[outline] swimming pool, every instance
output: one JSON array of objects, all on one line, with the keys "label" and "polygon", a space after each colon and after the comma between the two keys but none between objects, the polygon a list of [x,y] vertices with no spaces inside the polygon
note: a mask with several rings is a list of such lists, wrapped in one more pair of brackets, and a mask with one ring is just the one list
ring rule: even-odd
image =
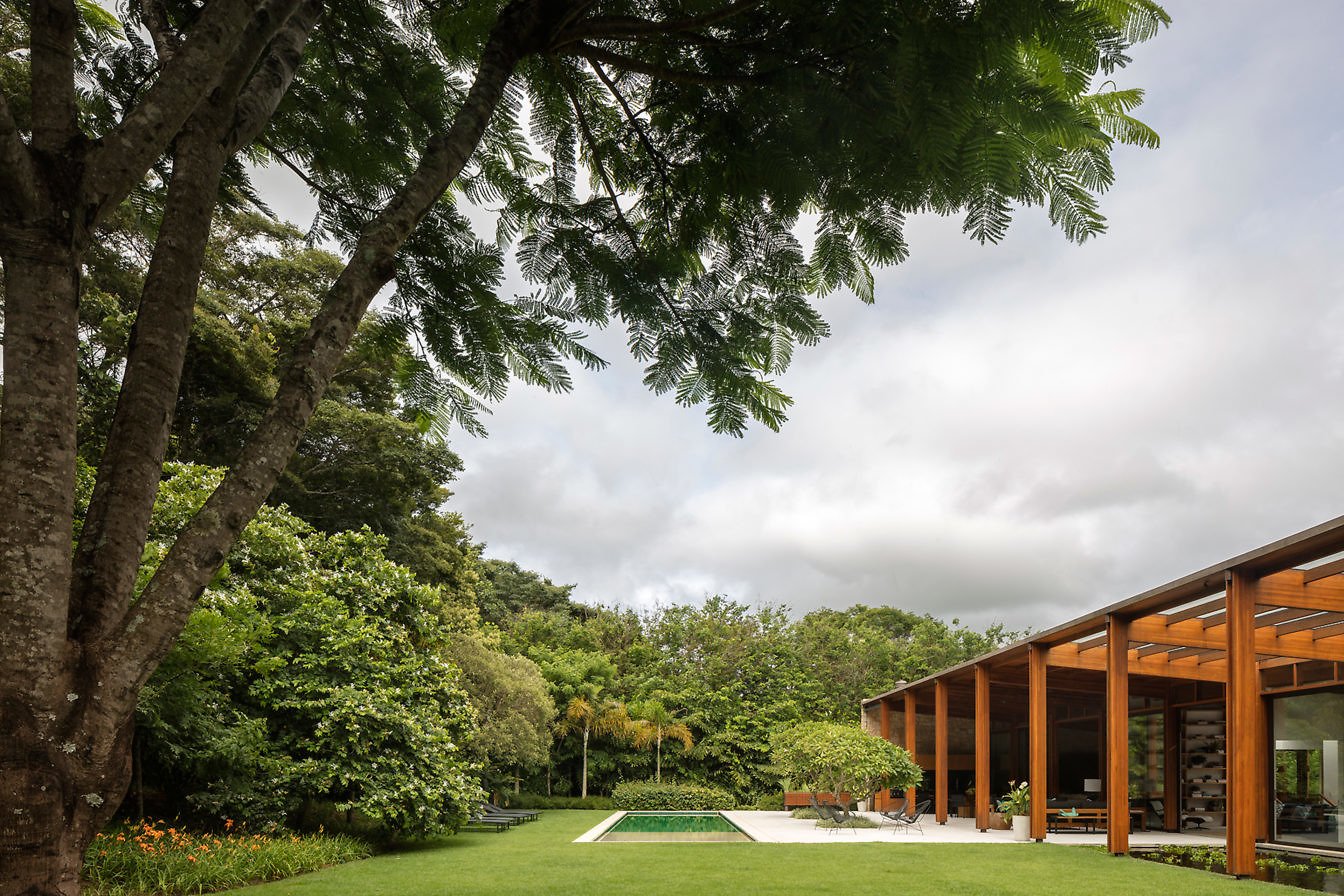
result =
[{"label": "swimming pool", "polygon": [[596,839],[603,842],[749,842],[751,838],[721,813],[717,812],[628,812]]}]

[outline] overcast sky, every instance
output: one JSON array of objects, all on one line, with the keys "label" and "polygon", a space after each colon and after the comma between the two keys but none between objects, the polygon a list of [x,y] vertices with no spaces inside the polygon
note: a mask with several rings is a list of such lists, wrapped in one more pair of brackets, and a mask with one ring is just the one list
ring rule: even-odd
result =
[{"label": "overcast sky", "polygon": [[459,436],[452,445],[466,463],[450,507],[463,513],[492,556],[511,558],[575,589],[582,601],[647,607],[722,594],[752,603],[786,604],[800,613],[822,606],[888,604],[972,624],[1046,627],[1342,514],[1344,505],[1344,178],[1344,64],[1338,46],[1344,15],[1339,0],[1215,3],[1169,2],[1174,21],[1115,80],[1148,90],[1139,115],[1162,134],[1159,151],[1119,150],[1117,184],[1103,202],[1110,232],[1080,247],[1050,228],[1039,209],[1021,212],[1003,244],[981,247],[960,234],[960,222],[920,218],[910,226],[911,259],[879,274],[876,307],[839,294],[822,303],[835,334],[816,348],[800,350],[781,385],[797,400],[782,433],[757,428],[741,440],[711,434],[702,414],[646,392],[617,332],[596,335],[591,343],[613,366],[599,374],[576,373],[574,393],[556,396],[518,385],[487,420],[489,439]]}]

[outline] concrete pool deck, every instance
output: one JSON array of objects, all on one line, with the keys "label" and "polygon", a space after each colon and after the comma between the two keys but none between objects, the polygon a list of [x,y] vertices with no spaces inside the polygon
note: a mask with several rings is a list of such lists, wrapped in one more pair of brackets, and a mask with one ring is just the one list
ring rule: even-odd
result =
[{"label": "concrete pool deck", "polygon": [[[943,826],[927,816],[922,825],[923,835],[917,830],[898,830],[889,825],[882,829],[818,829],[813,820],[792,818],[788,812],[734,810],[721,813],[756,842],[773,843],[843,843],[866,842],[919,843],[994,843],[1016,845],[1022,842],[1013,840],[1011,831],[978,831],[973,819],[951,818]],[[1187,832],[1138,831],[1130,833],[1130,848],[1169,846],[1221,846],[1224,842],[1223,831]],[[1063,845],[1106,845],[1106,834],[1067,831],[1048,834],[1046,842]],[[573,842],[595,842],[625,815],[625,811],[618,811],[607,817]],[[862,814],[876,822],[881,822],[880,816],[871,812]]]},{"label": "concrete pool deck", "polygon": [[[898,830],[889,825],[883,829],[856,829],[830,830],[816,827],[813,820],[791,818],[788,812],[729,811],[724,814],[756,841],[778,843],[892,842],[898,843],[1000,843],[1010,846],[1021,842],[1013,840],[1011,831],[978,831],[973,819],[949,818],[946,825],[939,825],[929,816],[922,823],[923,835],[917,830]],[[1216,846],[1224,843],[1222,831],[1196,833],[1171,833],[1159,831],[1137,831],[1130,834],[1130,846],[1139,848],[1172,845]],[[1067,831],[1049,834],[1046,843],[1068,845],[1106,845],[1106,834]],[[863,815],[880,823],[880,816],[870,812]]]}]

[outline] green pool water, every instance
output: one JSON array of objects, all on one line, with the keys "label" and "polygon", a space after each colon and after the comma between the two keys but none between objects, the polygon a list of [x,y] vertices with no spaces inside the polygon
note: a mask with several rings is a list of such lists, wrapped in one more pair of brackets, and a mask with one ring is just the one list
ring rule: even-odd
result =
[{"label": "green pool water", "polygon": [[752,839],[718,812],[629,812],[600,837],[600,841],[638,841],[651,842],[664,841],[743,842]]}]

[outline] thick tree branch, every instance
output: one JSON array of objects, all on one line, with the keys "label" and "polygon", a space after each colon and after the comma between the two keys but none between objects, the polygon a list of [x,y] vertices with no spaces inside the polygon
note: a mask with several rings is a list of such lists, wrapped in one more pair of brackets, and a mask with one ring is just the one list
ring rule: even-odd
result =
[{"label": "thick tree branch", "polygon": [[614,52],[584,41],[572,44],[578,54],[590,62],[605,62],[617,68],[672,82],[708,86],[761,86],[761,80],[750,76],[730,75],[716,75],[700,72],[672,69],[657,65],[623,54]]},{"label": "thick tree branch", "polygon": [[225,149],[229,156],[255,141],[269,122],[288,90],[302,60],[304,49],[322,11],[323,0],[303,0],[273,42],[267,55],[239,96],[234,121],[225,140]]},{"label": "thick tree branch", "polygon": [[396,254],[418,224],[460,174],[484,134],[517,63],[524,56],[545,48],[554,34],[554,22],[566,9],[562,0],[531,0],[506,6],[486,46],[471,90],[447,132],[431,140],[416,171],[363,232],[352,252],[350,262],[331,287],[307,334],[296,348],[272,404],[221,484],[187,525],[116,632],[105,641],[99,663],[115,695],[130,695],[141,687],[176,638],[199,594],[222,563],[230,547],[279,479],[371,300],[394,275]]},{"label": "thick tree branch", "polygon": [[167,63],[180,44],[180,39],[172,27],[165,7],[161,0],[139,0],[139,18],[149,33],[161,65]]},{"label": "thick tree branch", "polygon": [[254,70],[255,58],[235,58],[217,91],[197,109],[178,138],[166,204],[133,332],[121,392],[77,552],[69,624],[72,635],[81,640],[99,639],[123,616],[130,601],[157,491],[194,314],[195,301],[221,177],[228,160],[240,146],[255,139],[288,88],[321,9],[320,0],[306,0],[274,42],[264,62]]},{"label": "thick tree branch", "polygon": [[31,96],[33,120],[33,146],[38,152],[55,155],[65,150],[77,135],[77,113],[75,89],[75,44],[79,17],[73,0],[34,0],[31,4]]},{"label": "thick tree branch", "polygon": [[29,149],[18,129],[4,93],[0,90],[0,208],[19,218],[26,217],[37,203],[39,186]]},{"label": "thick tree branch", "polygon": [[294,0],[211,0],[189,34],[164,67],[158,78],[131,113],[89,153],[80,202],[87,220],[79,222],[90,231],[98,219],[125,198],[178,133],[191,114],[218,82],[232,59],[259,56],[293,9]]}]

